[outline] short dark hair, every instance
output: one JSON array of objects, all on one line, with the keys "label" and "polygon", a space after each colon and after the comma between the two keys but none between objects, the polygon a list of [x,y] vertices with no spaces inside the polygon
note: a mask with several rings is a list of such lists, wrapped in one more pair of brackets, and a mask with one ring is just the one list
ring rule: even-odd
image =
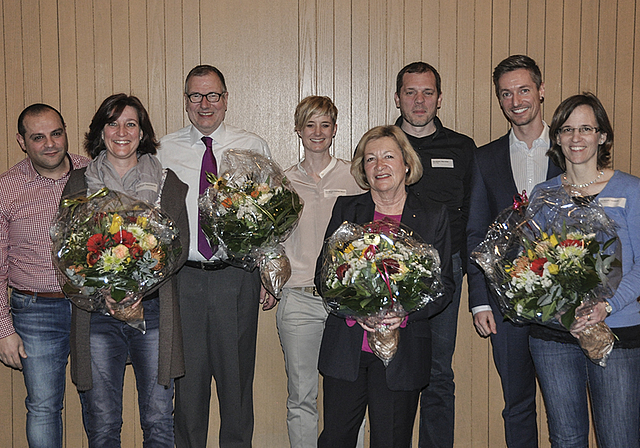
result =
[{"label": "short dark hair", "polygon": [[223,93],[227,92],[227,88],[224,76],[219,69],[211,65],[199,65],[190,70],[185,80],[184,91],[185,94],[188,94],[187,89],[188,84],[189,80],[193,77],[201,76],[205,76],[210,74],[214,74],[218,76],[222,85],[224,92],[217,92],[219,93]]},{"label": "short dark hair", "polygon": [[67,128],[65,122],[61,114],[58,110],[51,106],[46,104],[40,103],[35,103],[25,108],[20,114],[18,118],[18,133],[25,139],[26,129],[24,125],[24,121],[27,116],[38,115],[46,111],[50,110],[55,112],[58,116],[62,124],[63,128]]},{"label": "short dark hair", "polygon": [[525,55],[511,55],[500,62],[495,68],[493,72],[493,79],[496,95],[499,99],[499,79],[506,73],[520,69],[525,69],[529,71],[532,79],[539,90],[542,83],[542,75],[539,67],[533,59]]},{"label": "short dark hair", "polygon": [[403,76],[407,73],[425,73],[432,72],[434,75],[436,83],[436,89],[438,96],[442,93],[441,86],[441,78],[437,70],[431,65],[424,62],[414,62],[407,65],[401,69],[397,76],[396,85],[396,93],[399,97],[403,84]]},{"label": "short dark hair", "polygon": [[85,135],[84,146],[86,152],[91,158],[95,158],[106,148],[102,134],[106,124],[118,119],[128,105],[137,111],[139,125],[143,135],[137,150],[138,154],[156,154],[159,143],[156,139],[154,130],[151,123],[148,113],[138,98],[122,93],[118,93],[110,96],[103,101],[93,117],[88,131]]},{"label": "short dark hair", "polygon": [[550,127],[549,135],[553,143],[552,147],[548,150],[547,154],[557,166],[566,171],[566,161],[561,147],[558,143],[557,137],[561,128],[575,109],[580,106],[585,105],[590,107],[593,111],[597,122],[597,126],[600,133],[606,133],[606,139],[604,143],[598,146],[597,157],[597,165],[598,169],[609,168],[611,161],[611,149],[613,144],[614,136],[613,129],[605,109],[599,99],[592,92],[584,92],[584,93],[571,96],[563,101],[557,108],[554,113]]}]

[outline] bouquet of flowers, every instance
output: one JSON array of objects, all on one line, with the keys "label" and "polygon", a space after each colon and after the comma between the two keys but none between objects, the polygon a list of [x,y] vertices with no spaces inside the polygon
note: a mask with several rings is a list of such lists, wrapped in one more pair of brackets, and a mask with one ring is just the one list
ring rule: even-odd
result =
[{"label": "bouquet of flowers", "polygon": [[229,263],[251,270],[260,265],[261,276],[266,289],[276,297],[280,296],[282,287],[290,277],[291,270],[289,261],[279,244],[286,240],[297,224],[303,208],[302,201],[278,165],[266,157],[252,151],[231,149],[225,152],[221,165],[223,170],[219,177],[209,173],[207,177],[211,185],[199,199],[201,226],[212,247],[220,245],[225,252]]},{"label": "bouquet of flowers", "polygon": [[[525,216],[521,209],[517,212],[512,209],[505,210],[490,228],[486,238],[471,255],[483,270],[505,316],[516,322],[533,322],[569,331],[576,317],[576,310],[580,311],[612,296],[620,264],[615,254],[617,238],[613,223],[597,203],[582,204],[573,202],[563,189],[553,188],[540,191],[532,201]],[[603,365],[609,352],[613,347],[613,334],[602,322],[599,330],[581,334],[579,341],[589,358]]]},{"label": "bouquet of flowers", "polygon": [[376,333],[366,333],[373,352],[387,365],[395,354],[399,337],[397,329],[392,332],[378,324],[387,315],[404,316],[443,296],[444,288],[440,278],[440,260],[438,252],[430,245],[417,240],[410,229],[393,221],[385,219],[361,225],[345,222],[326,241],[321,275],[322,279],[321,292],[325,303],[331,312],[341,317],[350,318],[363,322],[368,326],[376,329]]},{"label": "bouquet of flowers", "polygon": [[118,192],[102,189],[90,196],[63,200],[60,210],[52,225],[50,232],[53,243],[53,258],[59,269],[67,277],[63,289],[69,299],[79,307],[88,311],[103,311],[144,331],[143,307],[136,305],[149,290],[169,276],[175,269],[181,248],[177,229],[169,217],[149,204]]}]

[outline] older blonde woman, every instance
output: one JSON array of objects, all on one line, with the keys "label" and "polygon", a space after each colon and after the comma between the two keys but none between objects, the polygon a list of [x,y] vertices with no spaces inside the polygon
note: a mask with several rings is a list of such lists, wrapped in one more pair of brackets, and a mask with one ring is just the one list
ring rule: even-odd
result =
[{"label": "older blonde woman", "polygon": [[[368,131],[359,142],[351,166],[351,172],[360,186],[369,191],[361,195],[337,198],[325,236],[329,236],[345,221],[361,224],[386,217],[406,225],[438,250],[442,265],[442,280],[445,286],[445,298],[430,303],[423,309],[410,314],[405,326],[399,317],[386,318],[384,323],[392,329],[400,327],[400,340],[396,354],[387,367],[371,351],[366,343],[365,332],[373,329],[357,325],[350,326],[345,319],[330,315],[327,320],[320,350],[319,369],[324,379],[324,429],[318,441],[318,447],[355,447],[359,426],[368,406],[370,423],[370,447],[410,447],[413,427],[420,391],[429,381],[431,358],[431,331],[429,318],[443,309],[451,300],[454,288],[451,260],[451,243],[447,210],[444,205],[424,202],[405,188],[422,177],[422,166],[418,156],[401,130],[394,126],[379,126]],[[316,285],[320,284],[321,255],[316,266]]]}]

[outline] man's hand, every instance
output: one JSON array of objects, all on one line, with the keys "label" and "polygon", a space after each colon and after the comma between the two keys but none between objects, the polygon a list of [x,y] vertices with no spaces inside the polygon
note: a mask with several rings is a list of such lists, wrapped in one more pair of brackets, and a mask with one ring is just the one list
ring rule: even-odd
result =
[{"label": "man's hand", "polygon": [[22,340],[18,334],[16,333],[1,339],[0,340],[0,361],[9,367],[16,369],[22,370],[22,366],[21,359],[27,357]]},{"label": "man's hand", "polygon": [[276,305],[277,301],[276,297],[271,294],[265,289],[263,285],[261,285],[260,295],[260,299],[259,301],[262,305],[262,310],[265,311],[272,309]]},{"label": "man's hand", "polygon": [[492,311],[480,311],[474,315],[474,325],[478,334],[483,337],[487,337],[491,334],[496,334],[497,330],[494,318]]}]

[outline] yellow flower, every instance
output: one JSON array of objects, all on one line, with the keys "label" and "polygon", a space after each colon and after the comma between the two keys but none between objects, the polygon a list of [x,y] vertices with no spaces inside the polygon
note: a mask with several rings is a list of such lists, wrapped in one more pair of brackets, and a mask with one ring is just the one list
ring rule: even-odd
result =
[{"label": "yellow flower", "polygon": [[117,213],[113,215],[113,216],[111,225],[109,229],[109,233],[114,234],[115,234],[119,231],[120,231],[123,220],[121,216],[120,217]]},{"label": "yellow flower", "polygon": [[353,244],[349,243],[349,245],[343,250],[344,254],[348,254],[352,252],[354,249],[354,248]]},{"label": "yellow flower", "polygon": [[559,266],[556,264],[549,264],[548,267],[549,274],[556,275],[559,273]]},{"label": "yellow flower", "polygon": [[553,246],[554,247],[558,245],[558,243],[559,243],[555,234],[552,234],[550,238],[550,241]]},{"label": "yellow flower", "polygon": [[140,228],[145,229],[147,225],[148,221],[148,220],[146,217],[142,216],[138,216],[136,222],[136,226],[137,224]]},{"label": "yellow flower", "polygon": [[528,258],[531,260],[533,260],[537,258],[533,250],[529,249],[527,251]]},{"label": "yellow flower", "polygon": [[542,232],[542,240],[547,240],[549,237],[547,233],[546,232]]}]

